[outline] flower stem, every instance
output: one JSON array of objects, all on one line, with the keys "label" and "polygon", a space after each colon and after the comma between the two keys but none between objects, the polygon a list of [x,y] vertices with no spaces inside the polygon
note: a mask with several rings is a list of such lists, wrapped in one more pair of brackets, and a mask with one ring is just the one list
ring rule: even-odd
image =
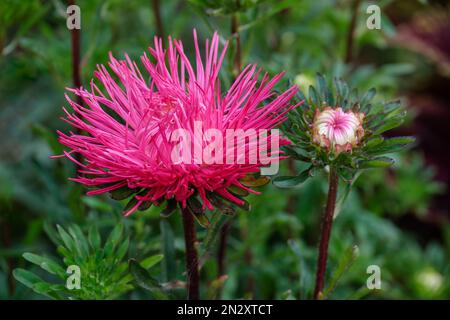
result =
[{"label": "flower stem", "polygon": [[198,256],[197,251],[195,247],[196,237],[196,233],[194,220],[193,216],[187,208],[182,208],[182,216],[184,231],[186,254],[186,267],[188,290],[188,300],[199,300],[199,283],[198,260]]},{"label": "flower stem", "polygon": [[337,173],[336,168],[330,166],[329,181],[329,186],[327,202],[325,211],[322,222],[321,233],[321,238],[319,248],[319,255],[317,265],[316,281],[316,285],[314,293],[314,299],[320,299],[324,286],[327,259],[329,242],[336,203],[337,194],[338,186],[338,177]]},{"label": "flower stem", "polygon": [[164,35],[164,30],[161,15],[160,0],[152,0],[152,7],[155,20],[156,28],[156,34],[164,41],[165,36]]},{"label": "flower stem", "polygon": [[[70,29],[71,39],[72,75],[72,81],[75,88],[80,89],[82,83],[80,71],[81,67],[80,58],[80,29],[75,28],[71,30]],[[83,106],[83,100],[80,95],[76,95],[76,101],[79,106]],[[77,161],[81,163],[82,159],[81,154],[77,153],[75,157]],[[76,5],[76,0],[68,0],[68,5]],[[77,134],[82,134],[82,130],[79,128],[77,128]],[[79,165],[76,166],[77,171],[81,169]]]},{"label": "flower stem", "polygon": [[[236,50],[234,60],[234,76],[237,77],[240,72],[242,68],[241,63],[241,46],[239,30],[239,18],[238,13],[234,13],[232,16],[231,21],[231,33],[232,37],[235,37],[236,43]],[[240,2],[241,1],[237,0],[237,4],[239,7]]]}]

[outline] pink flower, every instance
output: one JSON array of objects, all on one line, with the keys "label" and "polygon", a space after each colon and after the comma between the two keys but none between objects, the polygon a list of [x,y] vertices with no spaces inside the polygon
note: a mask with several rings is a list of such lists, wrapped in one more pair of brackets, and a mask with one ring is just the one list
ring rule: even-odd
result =
[{"label": "pink flower", "polygon": [[338,154],[344,151],[348,152],[359,143],[364,134],[364,131],[362,125],[364,114],[351,111],[344,112],[340,107],[335,109],[328,107],[322,111],[316,110],[313,126],[313,141],[328,150]]},{"label": "pink flower", "polygon": [[[180,41],[170,39],[167,51],[162,49],[162,40],[155,37],[154,48],[149,49],[152,59],[145,54],[140,58],[148,75],[141,73],[135,62],[125,55],[125,60],[117,60],[110,54],[109,67],[115,75],[110,74],[105,66],[100,65],[94,75],[101,83],[101,89],[91,80],[90,89],[67,89],[83,99],[85,107],[79,105],[66,96],[75,113],[70,113],[65,109],[66,121],[86,134],[58,132],[60,142],[72,150],[63,154],[80,166],[80,176],[72,180],[93,188],[86,194],[93,195],[108,192],[124,186],[141,190],[136,197],[138,203],[126,213],[127,215],[135,211],[141,203],[175,199],[185,207],[187,199],[195,193],[199,195],[205,208],[214,209],[208,195],[213,192],[241,206],[243,201],[228,191],[227,187],[234,186],[255,193],[238,181],[249,174],[258,172],[263,165],[260,161],[256,163],[232,164],[174,163],[170,157],[176,143],[170,140],[171,133],[181,128],[193,133],[196,122],[202,122],[203,130],[211,128],[224,132],[228,129],[272,129],[285,120],[286,113],[295,106],[290,106],[289,101],[297,90],[294,86],[277,97],[271,90],[283,74],[278,74],[271,79],[265,73],[258,85],[259,69],[254,65],[247,66],[240,74],[226,93],[221,92],[219,72],[226,50],[227,42],[219,52],[219,37],[215,32],[211,42],[206,41],[204,60],[201,55],[196,34],[194,30],[195,66],[191,65]],[[78,163],[73,154],[79,153],[84,159],[83,163]],[[279,160],[283,157],[278,154],[271,154]],[[287,144],[287,140],[281,140],[280,145]],[[248,154],[251,148],[244,148]]]}]

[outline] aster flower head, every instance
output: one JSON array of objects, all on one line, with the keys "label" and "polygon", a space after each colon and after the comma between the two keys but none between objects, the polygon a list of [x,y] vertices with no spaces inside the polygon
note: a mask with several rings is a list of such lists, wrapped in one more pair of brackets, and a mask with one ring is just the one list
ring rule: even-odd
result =
[{"label": "aster flower head", "polygon": [[281,187],[290,187],[302,183],[319,169],[331,166],[335,167],[341,178],[347,181],[352,181],[360,169],[379,167],[389,167],[394,163],[393,159],[385,156],[385,154],[396,152],[414,143],[414,137],[404,137],[384,138],[382,134],[402,124],[405,118],[406,114],[399,101],[384,102],[373,101],[377,90],[372,89],[359,96],[357,89],[351,89],[343,79],[334,78],[333,86],[329,86],[325,78],[317,73],[316,86],[309,86],[308,95],[300,91],[296,94],[297,100],[305,102],[299,107],[289,114],[289,120],[282,125],[282,130],[292,143],[283,147],[287,155],[297,160],[311,164],[309,168],[294,177],[277,177],[274,182]]},{"label": "aster flower head", "polygon": [[[59,141],[71,150],[63,154],[78,164],[80,176],[71,179],[92,188],[87,194],[92,195],[110,192],[114,199],[120,200],[131,197],[124,214],[129,214],[138,209],[146,209],[152,204],[168,202],[167,209],[176,207],[177,203],[189,208],[201,221],[205,223],[204,209],[218,208],[230,213],[229,202],[246,208],[247,202],[242,198],[249,193],[258,193],[251,188],[267,181],[264,177],[255,177],[267,163],[260,157],[253,157],[256,149],[275,162],[283,157],[273,146],[288,144],[287,140],[274,141],[272,132],[267,132],[286,120],[286,113],[294,107],[289,102],[297,90],[294,86],[277,96],[271,91],[283,74],[271,78],[266,74],[258,81],[261,70],[254,65],[248,65],[236,79],[228,91],[221,92],[219,73],[228,43],[219,51],[219,36],[215,33],[210,41],[206,41],[203,58],[194,30],[195,65],[191,64],[180,41],[169,38],[167,52],[163,49],[162,40],[155,36],[154,47],[149,49],[151,58],[145,54],[140,59],[146,71],[139,70],[136,62],[126,55],[124,60],[118,60],[110,54],[109,69],[101,64],[94,74],[101,86],[92,79],[89,90],[82,88],[68,90],[83,99],[84,106],[77,104],[66,95],[67,100],[73,109],[73,114],[64,109],[66,116],[64,120],[84,133],[59,133]],[[236,145],[228,148],[226,136],[229,130],[251,133]],[[238,161],[226,161],[231,153]],[[80,162],[76,160],[75,154],[79,154],[84,160]],[[211,158],[218,161],[204,160],[205,153]],[[180,156],[182,161],[175,161],[174,156]],[[258,138],[258,144],[253,141],[254,136]],[[217,148],[210,148],[213,141]],[[254,161],[248,161],[252,156]]]}]

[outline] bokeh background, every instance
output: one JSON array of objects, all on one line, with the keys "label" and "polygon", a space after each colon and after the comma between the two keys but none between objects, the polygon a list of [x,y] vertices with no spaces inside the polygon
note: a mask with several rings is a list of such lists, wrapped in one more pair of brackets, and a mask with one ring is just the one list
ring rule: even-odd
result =
[{"label": "bokeh background", "polygon": [[[164,0],[79,0],[75,2],[81,9],[81,82],[88,85],[96,65],[107,63],[109,51],[121,58],[126,51],[135,60],[151,45],[155,34],[182,39],[188,52],[192,53],[192,29],[196,28],[202,41],[217,30],[223,39],[232,41],[224,69],[224,83],[232,79],[235,66],[236,38],[240,38],[241,64],[256,63],[272,74],[285,70],[286,76],[303,89],[314,82],[316,71],[330,79],[341,76],[362,91],[376,86],[379,100],[401,98],[410,113],[409,121],[394,134],[417,136],[416,147],[395,155],[397,162],[393,169],[367,171],[359,178],[335,223],[330,244],[329,270],[337,270],[348,249],[356,245],[359,253],[350,268],[345,268],[335,289],[328,297],[334,299],[446,299],[450,297],[449,150],[450,112],[450,8],[445,1],[394,0],[390,1],[328,0]],[[86,197],[82,188],[66,179],[74,174],[73,165],[64,159],[52,160],[48,156],[62,152],[54,131],[69,129],[61,120],[65,86],[73,87],[71,34],[66,25],[66,0],[0,0],[0,299],[39,299],[44,297],[15,280],[13,270],[20,267],[33,271],[47,281],[58,283],[58,279],[22,258],[23,252],[35,252],[63,263],[46,229],[57,224],[64,226],[78,225],[83,232],[94,225],[106,236],[116,224],[123,224],[131,244],[123,259],[134,258],[140,260],[152,255],[164,254],[163,260],[151,269],[152,276],[159,282],[182,288],[184,264],[184,246],[179,214],[160,219],[159,209],[154,207],[127,218],[121,216],[123,205],[104,196]],[[202,262],[202,296],[227,298],[292,299],[310,298],[313,287],[319,224],[326,192],[326,177],[318,175],[298,188],[287,191],[267,185],[262,196],[252,197],[252,211],[239,213],[225,222],[229,229],[225,251],[219,249],[222,238],[219,230],[211,246],[203,246],[209,235],[208,231],[198,227],[199,246]],[[381,30],[368,30],[366,9],[371,3],[381,6]],[[382,290],[367,290],[368,265],[381,266]],[[150,292],[136,287],[115,298],[146,299],[154,298]],[[293,169],[285,165],[282,169],[285,173]],[[228,277],[221,279],[219,269]],[[221,267],[217,258],[224,256]]]}]

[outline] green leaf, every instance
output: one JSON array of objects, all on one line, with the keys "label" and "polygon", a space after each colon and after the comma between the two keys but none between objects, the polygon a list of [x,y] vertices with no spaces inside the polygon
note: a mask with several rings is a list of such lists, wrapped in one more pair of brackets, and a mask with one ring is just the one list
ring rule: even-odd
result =
[{"label": "green leaf", "polygon": [[168,217],[176,210],[177,206],[177,201],[174,199],[170,199],[166,201],[166,207],[160,212],[160,216],[166,218]]},{"label": "green leaf", "polygon": [[358,256],[359,251],[358,246],[354,245],[352,248],[347,249],[339,263],[337,268],[332,277],[327,288],[324,291],[320,299],[324,299],[328,297],[330,293],[334,290],[338,282],[346,271],[350,268],[353,263]]},{"label": "green leaf", "polygon": [[161,261],[164,257],[164,255],[162,254],[158,254],[149,257],[143,260],[140,264],[144,269],[149,269]]},{"label": "green leaf", "polygon": [[344,106],[342,106],[343,103],[347,98],[349,92],[349,88],[347,83],[343,80],[340,78],[334,78],[334,81],[337,93],[338,99],[337,104],[338,102],[338,105],[344,108]]},{"label": "green leaf", "polygon": [[57,229],[62,240],[66,248],[73,253],[76,253],[76,245],[74,241],[70,235],[59,225],[57,225]]},{"label": "green leaf", "polygon": [[378,135],[382,133],[397,127],[401,125],[404,121],[404,115],[400,115],[389,119],[382,124],[374,130],[373,135]]},{"label": "green leaf", "polygon": [[415,142],[415,138],[410,136],[405,136],[401,137],[397,137],[385,139],[382,143],[375,147],[369,150],[368,149],[368,153],[373,154],[380,154],[397,152],[402,150],[410,146]]},{"label": "green leaf", "polygon": [[24,259],[30,262],[39,266],[43,269],[52,274],[58,275],[60,278],[64,279],[65,277],[65,271],[59,264],[52,260],[48,258],[44,257],[31,253],[24,253],[23,255]]},{"label": "green leaf", "polygon": [[146,202],[143,202],[139,205],[138,210],[140,211],[144,211],[150,208],[152,204],[152,202],[148,201],[144,201]]},{"label": "green leaf", "polygon": [[362,169],[377,168],[384,168],[391,167],[394,163],[395,162],[392,158],[384,157],[378,157],[371,160],[367,160],[359,162],[358,164],[358,168]]},{"label": "green leaf", "polygon": [[189,210],[190,213],[194,216],[197,221],[202,227],[206,228],[209,226],[210,222],[208,218],[205,213],[205,211],[202,207],[202,205],[198,199],[194,196],[191,196],[187,201],[187,206]]},{"label": "green leaf", "polygon": [[296,176],[281,176],[277,177],[273,180],[273,184],[278,187],[281,188],[290,188],[295,187],[305,182],[310,176],[310,172],[312,168],[311,166],[309,169],[305,170],[298,175]]},{"label": "green leaf", "polygon": [[364,113],[365,112],[367,111],[364,111],[364,107],[368,104],[369,104],[376,94],[376,89],[374,88],[372,88],[366,92],[363,96],[360,101],[360,104]]},{"label": "green leaf", "polygon": [[401,106],[401,101],[399,100],[395,100],[397,101],[391,101],[384,104],[384,109],[385,113],[391,113],[392,111],[399,110]]},{"label": "green leaf", "polygon": [[23,284],[29,288],[33,289],[33,285],[40,282],[44,282],[43,281],[40,277],[29,271],[24,269],[18,268],[13,271],[13,275],[15,279]]},{"label": "green leaf", "polygon": [[231,185],[226,189],[234,195],[242,197],[245,197],[249,195],[249,192],[246,190],[239,187],[235,185]]},{"label": "green leaf", "polygon": [[[298,102],[304,101],[303,102],[301,106],[303,108],[308,108],[308,102],[304,94],[301,90],[298,90],[296,94],[296,96],[298,100]],[[299,110],[299,108],[294,109],[297,110]]]},{"label": "green leaf", "polygon": [[81,257],[87,257],[89,254],[89,248],[87,240],[81,229],[78,225],[73,225],[68,228],[69,233],[75,241],[78,253],[79,253]]},{"label": "green leaf", "polygon": [[94,250],[92,251],[96,251],[100,249],[101,247],[101,238],[97,227],[96,226],[92,226],[89,231],[88,237],[90,245]]},{"label": "green leaf", "polygon": [[248,174],[243,178],[238,181],[243,185],[247,187],[260,187],[265,185],[269,183],[270,182],[270,178],[266,176],[261,176],[257,178],[253,175],[252,174]]},{"label": "green leaf", "polygon": [[123,214],[125,214],[130,210],[136,206],[138,204],[139,200],[138,200],[134,197],[130,199],[122,211]]},{"label": "green leaf", "polygon": [[129,265],[130,271],[134,277],[137,284],[141,287],[151,292],[152,296],[157,300],[168,300],[169,298],[167,294],[162,290],[162,288],[156,279],[153,278],[148,271],[141,266],[135,259],[129,259]]},{"label": "green leaf", "polygon": [[41,282],[34,284],[32,288],[35,292],[46,296],[51,298],[55,300],[62,300],[62,297],[56,292],[55,291],[61,290],[61,286],[59,285],[55,285],[44,282]]},{"label": "green leaf", "polygon": [[328,106],[332,106],[334,103],[332,96],[329,89],[325,78],[322,74],[318,73],[316,75],[316,81],[318,86],[318,90],[320,94],[321,98],[322,101],[326,102]]},{"label": "green leaf", "polygon": [[290,145],[283,147],[283,150],[287,156],[291,157],[293,159],[304,162],[309,163],[310,163],[311,159],[308,157],[300,153],[301,152],[303,151],[299,150],[298,150],[294,147]]},{"label": "green leaf", "polygon": [[364,148],[365,150],[370,149],[380,144],[384,141],[384,138],[380,136],[376,137],[375,137],[367,141],[365,146]]},{"label": "green leaf", "polygon": [[221,197],[217,196],[213,193],[209,196],[209,198],[212,203],[222,214],[230,216],[234,216],[236,213],[236,211],[231,204],[230,204],[225,201],[223,201]]},{"label": "green leaf", "polygon": [[43,226],[46,233],[50,239],[56,246],[61,245],[61,242],[59,238],[58,234],[48,221],[45,221]]},{"label": "green leaf", "polygon": [[119,247],[116,252],[115,257],[116,261],[119,261],[123,259],[123,258],[126,254],[127,253],[130,241],[129,238],[126,238]]},{"label": "green leaf", "polygon": [[309,89],[309,98],[314,106],[320,106],[321,101],[320,100],[319,96],[316,90],[313,86],[310,86]]},{"label": "green leaf", "polygon": [[39,294],[41,294],[53,299],[63,299],[55,292],[51,291],[54,290],[55,286],[45,282],[39,277],[33,273],[27,270],[18,268],[13,271],[13,275],[15,279],[27,287]]},{"label": "green leaf", "polygon": [[112,231],[109,236],[106,242],[106,244],[111,243],[113,248],[115,248],[120,241],[123,233],[123,225],[122,223],[118,223]]}]

